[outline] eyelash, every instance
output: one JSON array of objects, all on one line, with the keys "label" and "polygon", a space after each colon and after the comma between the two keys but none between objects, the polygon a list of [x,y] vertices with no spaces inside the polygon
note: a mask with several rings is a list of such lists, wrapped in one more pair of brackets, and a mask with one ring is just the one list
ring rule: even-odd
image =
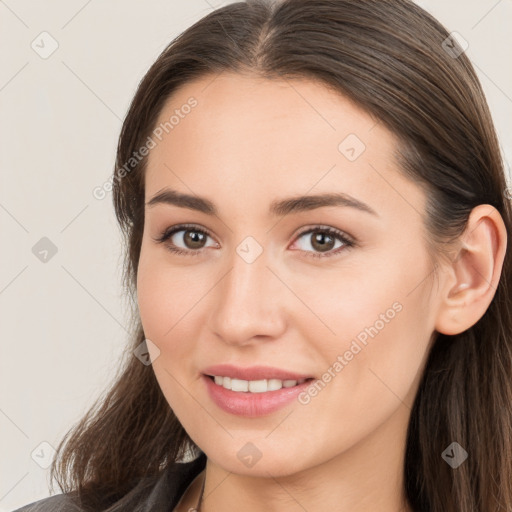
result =
[{"label": "eyelash", "polygon": [[[317,258],[325,258],[335,256],[343,251],[351,248],[356,245],[355,241],[350,237],[344,233],[334,228],[326,226],[317,226],[307,228],[298,234],[297,238],[310,233],[317,232],[326,233],[334,237],[343,242],[344,246],[334,251],[323,254],[309,251],[302,251],[307,253],[308,257]],[[166,230],[158,237],[153,239],[158,243],[164,243],[177,232],[182,231],[193,231],[212,237],[209,232],[194,225],[186,224],[174,226]],[[176,254],[194,256],[201,254],[204,249],[194,250],[186,250],[174,246],[166,245],[168,250]]]}]

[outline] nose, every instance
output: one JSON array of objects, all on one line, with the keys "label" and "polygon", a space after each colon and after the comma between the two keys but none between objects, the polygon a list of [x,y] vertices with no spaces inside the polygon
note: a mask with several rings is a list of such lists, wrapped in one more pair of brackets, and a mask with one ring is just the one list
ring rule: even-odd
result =
[{"label": "nose", "polygon": [[230,260],[230,268],[223,276],[212,291],[212,300],[215,305],[211,313],[209,320],[211,332],[226,343],[232,345],[248,345],[260,342],[264,339],[269,340],[279,338],[286,328],[286,304],[291,299],[286,297],[287,288],[270,267],[265,251],[256,260],[251,262],[247,261],[236,252]]}]

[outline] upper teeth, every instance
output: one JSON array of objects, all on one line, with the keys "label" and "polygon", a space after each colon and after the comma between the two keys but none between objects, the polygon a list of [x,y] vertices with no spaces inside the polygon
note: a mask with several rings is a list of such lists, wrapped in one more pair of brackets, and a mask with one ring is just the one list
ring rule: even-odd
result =
[{"label": "upper teeth", "polygon": [[267,379],[250,381],[239,379],[222,376],[214,376],[215,383],[233,391],[258,393],[262,392],[278,390],[284,387],[293,387],[307,380],[308,379],[294,380]]}]

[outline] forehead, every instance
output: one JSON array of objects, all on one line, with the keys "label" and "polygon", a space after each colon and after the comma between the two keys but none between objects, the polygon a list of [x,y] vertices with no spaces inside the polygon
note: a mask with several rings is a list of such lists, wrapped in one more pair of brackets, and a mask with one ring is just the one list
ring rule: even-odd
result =
[{"label": "forehead", "polygon": [[210,75],[186,84],[168,99],[161,111],[155,128],[160,128],[160,140],[153,136],[156,146],[150,151],[146,175],[146,200],[165,187],[211,197],[247,209],[263,209],[276,197],[301,194],[338,191],[354,195],[366,203],[377,205],[396,194],[419,194],[416,185],[407,181],[398,173],[394,155],[396,138],[376,120],[345,97],[312,80],[270,80],[228,73],[215,76]]}]

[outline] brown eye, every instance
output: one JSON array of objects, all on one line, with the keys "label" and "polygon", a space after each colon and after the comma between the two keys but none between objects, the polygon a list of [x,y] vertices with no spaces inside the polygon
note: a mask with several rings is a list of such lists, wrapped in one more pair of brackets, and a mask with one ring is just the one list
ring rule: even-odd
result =
[{"label": "brown eye", "polygon": [[[303,239],[305,242],[300,249],[308,253],[308,256],[317,257],[329,257],[355,245],[355,242],[349,237],[342,232],[330,227],[316,227],[303,232],[299,234],[298,239]],[[335,244],[339,242],[337,246]]]},{"label": "brown eye", "polygon": [[322,252],[326,252],[330,250],[334,247],[335,243],[335,238],[328,234],[321,232],[314,232],[311,237],[311,246],[316,250]]},{"label": "brown eye", "polygon": [[[317,226],[301,233],[298,237],[299,241],[302,237],[306,242],[305,247],[299,247],[302,252],[306,252],[309,257],[328,257],[336,255],[345,250],[355,246],[355,241],[350,237],[344,233],[334,228]],[[154,240],[159,243],[165,243],[167,249],[173,253],[185,255],[197,255],[201,254],[203,249],[209,247],[205,243],[210,234],[204,230],[193,226],[183,225],[179,225],[168,229],[159,237]],[[215,242],[210,247],[219,247]],[[338,241],[339,245],[335,246]]]},{"label": "brown eye", "polygon": [[159,237],[154,240],[160,243],[165,243],[166,247],[172,252],[179,254],[186,254],[193,255],[200,254],[202,249],[206,247],[205,242],[210,235],[205,231],[194,226],[189,226],[179,225],[167,230]]},{"label": "brown eye", "polygon": [[201,249],[206,239],[207,235],[201,232],[192,230],[181,230],[185,233],[182,238],[187,248],[192,249]]}]

